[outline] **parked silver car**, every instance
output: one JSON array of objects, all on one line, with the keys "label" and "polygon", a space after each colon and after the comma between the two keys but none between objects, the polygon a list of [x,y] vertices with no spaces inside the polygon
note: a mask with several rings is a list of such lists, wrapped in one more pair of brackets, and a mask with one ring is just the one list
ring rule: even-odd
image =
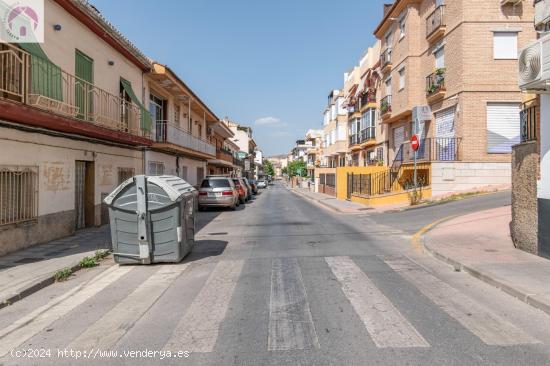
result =
[{"label": "parked silver car", "polygon": [[220,176],[207,176],[202,182],[199,191],[199,196],[198,200],[199,206],[199,210],[208,207],[228,207],[234,210],[239,204],[239,198],[237,190],[231,178]]},{"label": "parked silver car", "polygon": [[259,180],[257,183],[257,186],[260,190],[260,188],[263,189],[267,188],[267,181],[263,180]]}]

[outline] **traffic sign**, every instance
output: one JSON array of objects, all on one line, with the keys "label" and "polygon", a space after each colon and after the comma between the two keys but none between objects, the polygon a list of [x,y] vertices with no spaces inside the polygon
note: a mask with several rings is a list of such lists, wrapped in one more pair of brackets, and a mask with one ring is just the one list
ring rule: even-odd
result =
[{"label": "traffic sign", "polygon": [[418,134],[417,136],[416,134],[411,137],[411,147],[413,151],[417,151],[419,149],[420,145],[419,139],[418,138]]}]

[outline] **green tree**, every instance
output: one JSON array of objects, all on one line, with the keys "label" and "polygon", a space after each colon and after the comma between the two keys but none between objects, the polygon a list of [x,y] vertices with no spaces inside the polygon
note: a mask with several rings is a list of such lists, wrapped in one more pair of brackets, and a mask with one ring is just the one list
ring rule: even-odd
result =
[{"label": "green tree", "polygon": [[281,172],[283,173],[281,174],[288,174],[288,168],[287,167],[283,167]]},{"label": "green tree", "polygon": [[264,160],[263,164],[263,168],[264,174],[269,175],[273,177],[275,174],[275,172],[272,163],[268,160]]},{"label": "green tree", "polygon": [[307,167],[306,163],[302,160],[297,160],[290,162],[288,165],[288,175],[291,177],[298,176],[303,177],[307,177],[308,175]]}]

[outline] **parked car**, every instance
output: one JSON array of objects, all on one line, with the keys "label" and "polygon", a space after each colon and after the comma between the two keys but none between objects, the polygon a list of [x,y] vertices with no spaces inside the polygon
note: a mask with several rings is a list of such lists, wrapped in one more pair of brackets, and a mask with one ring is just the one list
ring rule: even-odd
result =
[{"label": "parked car", "polygon": [[233,181],[235,185],[236,189],[238,193],[239,198],[239,202],[244,204],[246,202],[248,198],[247,196],[246,187],[242,185],[241,180],[237,178],[233,178]]},{"label": "parked car", "polygon": [[199,189],[199,195],[198,200],[199,206],[199,210],[208,207],[228,207],[234,210],[239,204],[239,196],[232,179],[220,176],[207,176],[202,182]]},{"label": "parked car", "polygon": [[250,184],[252,189],[252,192],[255,196],[258,193],[257,182],[255,179],[250,179],[248,180]]},{"label": "parked car", "polygon": [[249,201],[251,198],[252,200],[252,194],[253,196],[252,189],[252,188],[250,184],[249,183],[247,178],[241,178],[241,179],[247,187],[248,191],[247,193]]},{"label": "parked car", "polygon": [[267,188],[267,182],[264,180],[259,180],[257,183],[257,187],[260,189],[264,189]]}]

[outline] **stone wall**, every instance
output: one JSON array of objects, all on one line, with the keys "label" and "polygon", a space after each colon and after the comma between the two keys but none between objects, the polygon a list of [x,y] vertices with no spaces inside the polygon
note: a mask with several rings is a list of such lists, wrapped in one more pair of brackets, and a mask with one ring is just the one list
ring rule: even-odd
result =
[{"label": "stone wall", "polygon": [[514,146],[512,154],[512,212],[511,235],[516,247],[523,250],[534,254],[538,254],[538,234],[537,189],[537,182],[539,162],[539,157],[536,140],[531,142],[523,143]]}]

